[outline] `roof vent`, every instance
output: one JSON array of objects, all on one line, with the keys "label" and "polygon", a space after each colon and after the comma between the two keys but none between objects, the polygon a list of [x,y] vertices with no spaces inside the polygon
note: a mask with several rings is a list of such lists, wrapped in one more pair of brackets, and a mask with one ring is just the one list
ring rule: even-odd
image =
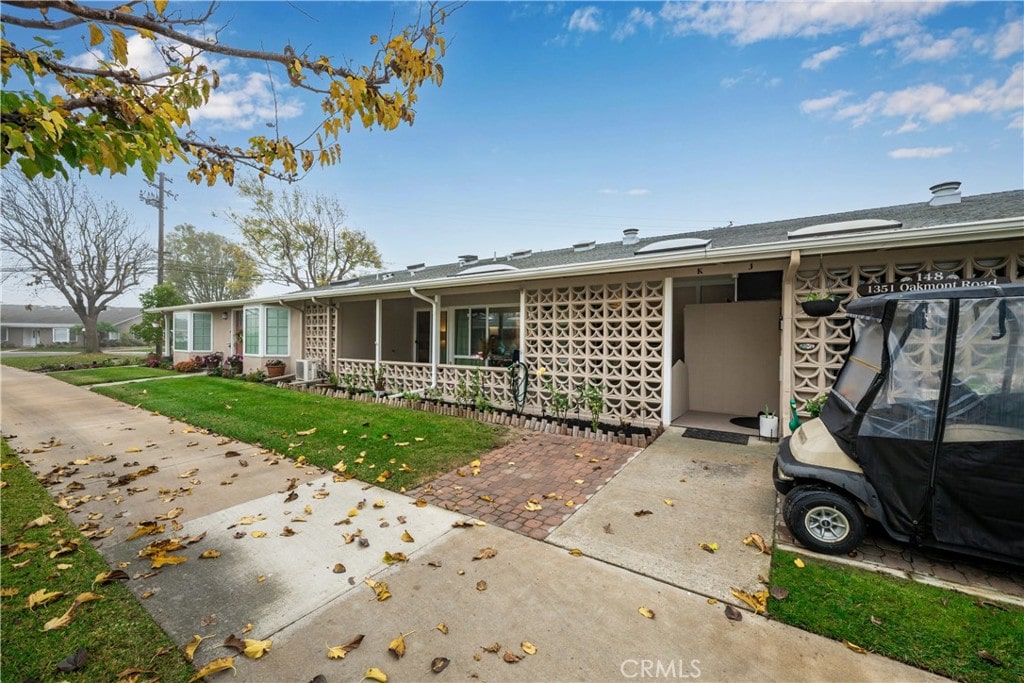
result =
[{"label": "roof vent", "polygon": [[959,204],[961,201],[961,195],[960,190],[961,182],[957,181],[950,181],[941,183],[934,185],[929,188],[932,193],[932,198],[929,202],[929,206],[941,206],[953,204]]},{"label": "roof vent", "polygon": [[884,219],[859,219],[855,220],[813,225],[786,232],[788,239],[816,236],[826,236],[843,233],[848,233],[884,229],[896,229],[902,227],[901,222]]},{"label": "roof vent", "polygon": [[390,272],[386,272],[384,273],[378,273],[377,278],[381,281],[386,281],[391,279],[394,277],[394,273]]},{"label": "roof vent", "polygon": [[596,246],[596,241],[590,240],[592,241],[586,241],[574,243],[572,246],[574,252],[578,252],[587,251],[592,249]]},{"label": "roof vent", "polygon": [[458,255],[458,261],[461,266],[470,265],[478,261],[477,255],[473,254],[467,254],[463,255]]},{"label": "roof vent", "polygon": [[360,281],[360,277],[354,277],[349,279],[332,281],[330,284],[331,287],[345,287],[350,286],[356,284]]},{"label": "roof vent", "polygon": [[453,277],[472,275],[478,275],[509,272],[518,272],[519,268],[506,263],[490,263],[468,268],[452,276]]},{"label": "roof vent", "polygon": [[532,249],[524,249],[526,250],[513,251],[510,255],[510,259],[519,259],[529,257],[532,253]]},{"label": "roof vent", "polygon": [[416,264],[408,265],[406,270],[410,273],[415,273],[420,271],[425,268],[425,263],[418,263]]},{"label": "roof vent", "polygon": [[628,228],[623,230],[622,245],[631,245],[639,242],[639,229],[635,228]]},{"label": "roof vent", "polygon": [[706,249],[710,242],[710,240],[698,238],[671,238],[650,243],[638,249],[634,253],[635,255],[659,253],[664,252],[680,251],[690,249]]}]

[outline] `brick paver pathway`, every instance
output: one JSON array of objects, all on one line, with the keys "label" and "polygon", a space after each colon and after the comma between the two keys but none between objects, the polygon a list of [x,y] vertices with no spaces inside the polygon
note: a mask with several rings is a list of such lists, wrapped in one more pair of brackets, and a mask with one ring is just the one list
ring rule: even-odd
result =
[{"label": "brick paver pathway", "polygon": [[[987,590],[999,592],[1018,599],[1024,599],[1024,571],[1005,564],[915,548],[892,540],[879,530],[869,530],[868,535],[858,548],[847,555],[847,559],[855,561],[867,569],[879,567],[903,571],[915,575],[937,578],[955,584],[980,587]],[[792,536],[785,524],[781,515],[782,496],[777,496],[776,541],[802,549]]]},{"label": "brick paver pathway", "polygon": [[[538,539],[544,539],[604,485],[638,452],[637,447],[558,435],[531,433],[504,447],[494,450],[482,457],[478,468],[467,466],[445,474],[408,493],[413,496],[453,511]],[[540,510],[527,510],[527,506],[539,506]]]}]

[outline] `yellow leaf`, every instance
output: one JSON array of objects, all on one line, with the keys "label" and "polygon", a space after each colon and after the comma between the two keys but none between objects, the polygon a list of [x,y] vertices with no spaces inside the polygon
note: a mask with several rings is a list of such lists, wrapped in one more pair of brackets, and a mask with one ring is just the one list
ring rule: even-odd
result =
[{"label": "yellow leaf", "polygon": [[209,549],[200,554],[200,559],[215,559],[220,557],[220,552],[215,549]]},{"label": "yellow leaf", "polygon": [[302,436],[306,436],[314,434],[317,430],[318,429],[314,427],[314,428],[307,430],[302,431],[298,431],[297,430],[296,435]]},{"label": "yellow leaf", "polygon": [[0,589],[0,597],[11,597],[16,595],[20,592],[20,588],[10,587],[7,587]]},{"label": "yellow leaf", "polygon": [[642,606],[637,610],[641,615],[649,619],[655,619],[655,613],[648,608]]},{"label": "yellow leaf", "polygon": [[524,505],[524,509],[528,511],[538,511],[542,509],[542,507],[535,499],[531,499]]},{"label": "yellow leaf", "polygon": [[347,516],[350,517],[354,517],[358,515],[359,513],[358,509],[353,508],[348,511]]},{"label": "yellow leaf", "polygon": [[262,538],[266,536],[267,535],[265,531],[254,531],[250,534],[255,538]]},{"label": "yellow leaf", "polygon": [[709,605],[713,605],[718,603],[718,600],[714,598],[707,598],[707,602]]},{"label": "yellow leaf", "polygon": [[843,643],[847,648],[855,652],[862,654],[868,654],[868,651],[864,648],[853,643],[847,640],[844,640]]},{"label": "yellow leaf", "polygon": [[477,468],[481,466],[480,459],[475,459],[477,460],[472,461],[469,466]]},{"label": "yellow leaf", "polygon": [[487,502],[493,502],[493,497],[488,495],[481,495],[480,494],[479,499],[484,501]]},{"label": "yellow leaf", "polygon": [[805,567],[805,563],[800,558],[796,558],[794,561],[795,566],[799,568],[803,568]]},{"label": "yellow leaf", "polygon": [[388,587],[386,582],[377,582],[371,579],[366,579],[365,582],[374,592],[378,601],[383,601],[391,597]]},{"label": "yellow leaf", "polygon": [[45,589],[40,589],[30,594],[26,602],[26,608],[32,610],[36,607],[46,605],[51,603],[63,596],[65,592],[57,591],[48,591]]},{"label": "yellow leaf", "polygon": [[351,651],[358,648],[364,638],[364,634],[358,634],[353,640],[346,644],[333,647],[328,647],[328,651],[327,655],[329,659],[343,659]]},{"label": "yellow leaf", "polygon": [[220,672],[229,669],[236,671],[234,665],[234,657],[230,656],[213,660],[200,669],[189,681],[189,683],[194,683],[214,673]]},{"label": "yellow leaf", "polygon": [[583,552],[578,548],[574,548],[570,550],[569,549],[569,554],[575,557],[579,557],[583,555]]},{"label": "yellow leaf", "polygon": [[152,561],[151,568],[156,569],[164,566],[180,564],[186,562],[188,557],[168,555],[163,553],[152,556]]},{"label": "yellow leaf", "polygon": [[665,504],[670,507],[674,507],[674,501],[666,498],[664,501]]},{"label": "yellow leaf", "polygon": [[699,544],[699,547],[707,552],[712,553],[712,554],[719,549],[719,545],[715,542],[709,543],[703,542]]},{"label": "yellow leaf", "polygon": [[373,503],[373,508],[378,509],[384,508],[385,506],[385,502],[383,499],[379,499]]},{"label": "yellow leaf", "polygon": [[393,653],[396,657],[401,658],[405,653],[405,645],[404,636],[400,635],[389,643],[388,650]]},{"label": "yellow leaf", "polygon": [[414,543],[415,542],[414,538],[410,535],[408,531],[403,531],[401,538],[402,541],[410,543]]},{"label": "yellow leaf", "polygon": [[245,647],[243,653],[248,657],[252,659],[258,659],[270,650],[272,641],[268,639],[262,641],[258,640],[244,639]]},{"label": "yellow leaf", "polygon": [[41,527],[54,523],[57,520],[51,515],[43,515],[36,518],[25,524],[23,528],[25,529]]},{"label": "yellow leaf", "polygon": [[388,677],[381,669],[374,667],[369,667],[364,673],[364,679],[370,679],[378,682],[379,683],[387,683]]},{"label": "yellow leaf", "polygon": [[163,15],[169,0],[153,0],[154,8],[159,15]]},{"label": "yellow leaf", "polygon": [[195,652],[201,642],[204,638],[197,634],[195,634],[184,649],[184,657],[188,662],[192,662],[194,657]]},{"label": "yellow leaf", "polygon": [[95,46],[101,44],[104,40],[104,36],[100,28],[93,24],[89,24],[90,42],[90,46]]},{"label": "yellow leaf", "polygon": [[444,622],[440,622],[435,628],[435,629],[440,631],[443,634],[447,635],[449,631],[448,627],[447,626]]},{"label": "yellow leaf", "polygon": [[766,613],[766,608],[768,595],[768,591],[764,590],[754,593],[750,593],[732,586],[731,591],[732,595],[739,599],[752,608],[757,613]]},{"label": "yellow leaf", "polygon": [[522,641],[521,646],[522,650],[528,655],[532,655],[536,654],[537,650],[536,646],[531,643],[527,641]]}]

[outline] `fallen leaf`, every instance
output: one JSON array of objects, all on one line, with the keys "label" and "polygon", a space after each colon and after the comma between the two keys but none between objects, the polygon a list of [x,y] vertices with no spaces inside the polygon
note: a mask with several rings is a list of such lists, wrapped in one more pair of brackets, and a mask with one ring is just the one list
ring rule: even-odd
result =
[{"label": "fallen leaf", "polygon": [[385,506],[385,502],[383,499],[379,499],[373,503],[373,508],[378,509],[384,508]]},{"label": "fallen leaf", "polygon": [[0,597],[11,597],[20,593],[20,589],[15,587],[5,587],[0,590]]},{"label": "fallen leaf", "polygon": [[843,640],[843,644],[849,649],[860,654],[868,654],[868,650],[847,640]]},{"label": "fallen leaf", "polygon": [[447,635],[449,631],[448,627],[447,626],[444,622],[440,622],[435,628],[435,629],[440,631],[443,634]]},{"label": "fallen leaf", "polygon": [[493,502],[494,500],[493,496],[487,495],[481,495],[480,494],[479,499],[484,501],[487,502]]},{"label": "fallen leaf", "polygon": [[503,660],[507,663],[513,664],[518,662],[523,658],[509,651],[506,651],[503,656]]},{"label": "fallen leaf", "polygon": [[164,566],[180,564],[186,562],[188,558],[181,556],[170,555],[163,553],[152,556],[151,569],[157,569]]},{"label": "fallen leaf", "polygon": [[197,634],[195,634],[183,650],[184,656],[187,662],[192,662],[194,657],[195,652],[201,642],[204,638]]},{"label": "fallen leaf", "polygon": [[703,542],[699,544],[699,547],[707,552],[712,554],[719,549],[719,545],[716,543],[707,543]]},{"label": "fallen leaf", "polygon": [[272,642],[271,640],[255,640],[247,639],[243,642],[245,646],[243,652],[249,659],[259,659],[270,650]]},{"label": "fallen leaf", "polygon": [[294,536],[297,532],[287,526],[285,526],[282,531],[279,535],[283,537],[287,537]]},{"label": "fallen leaf", "polygon": [[496,556],[497,552],[495,548],[491,547],[487,547],[480,550],[477,555],[472,558],[474,560],[490,559]]},{"label": "fallen leaf", "polygon": [[731,591],[732,595],[739,599],[749,606],[757,613],[762,614],[766,612],[768,592],[767,590],[758,591],[754,594],[731,586]]},{"label": "fallen leaf", "polygon": [[441,673],[449,664],[449,659],[445,657],[437,657],[432,660],[431,665],[431,669],[434,674]]},{"label": "fallen leaf", "polygon": [[477,582],[476,587],[477,590],[482,592],[487,590],[488,585],[486,581],[481,580]]},{"label": "fallen leaf", "polygon": [[401,658],[405,653],[405,646],[404,635],[400,635],[389,643],[388,650],[397,658]]},{"label": "fallen leaf", "polygon": [[612,527],[611,523],[608,523],[603,526],[604,533],[608,534],[613,534]]},{"label": "fallen leaf", "polygon": [[489,646],[480,646],[485,651],[491,653],[498,653],[501,649],[501,643],[496,642]]},{"label": "fallen leaf", "polygon": [[521,650],[528,655],[532,655],[536,654],[537,650],[536,646],[526,640],[521,643]]},{"label": "fallen leaf", "polygon": [[1003,662],[999,659],[985,650],[981,650],[977,653],[979,658],[997,667],[1003,667]]},{"label": "fallen leaf", "polygon": [[664,504],[670,507],[674,507],[675,504],[673,500],[667,498],[663,500]]},{"label": "fallen leaf", "polygon": [[363,634],[359,634],[348,643],[346,644],[328,648],[328,653],[327,655],[329,659],[343,659],[350,652],[358,648],[365,636]]},{"label": "fallen leaf", "polygon": [[74,600],[73,603],[62,616],[51,619],[44,624],[43,631],[55,630],[66,626],[70,624],[77,610],[83,604],[95,600],[102,599],[102,596],[89,592],[79,594]]},{"label": "fallen leaf", "polygon": [[718,600],[714,598],[707,598],[707,602],[709,605],[713,605],[718,603]]},{"label": "fallen leaf", "polygon": [[655,613],[650,609],[642,606],[637,610],[641,615],[649,619],[655,619]]},{"label": "fallen leaf", "polygon": [[234,665],[234,656],[227,657],[216,659],[208,663],[197,672],[188,682],[193,683],[213,674],[229,669],[236,671]]},{"label": "fallen leaf", "polygon": [[803,568],[805,567],[805,563],[800,558],[796,558],[795,560],[794,558],[794,564],[799,568]]},{"label": "fallen leaf", "polygon": [[125,581],[129,580],[129,575],[124,571],[120,569],[115,569],[102,572],[96,575],[93,581],[93,586],[98,584],[103,585],[117,580],[121,580]]},{"label": "fallen leaf", "polygon": [[23,529],[27,529],[41,527],[54,523],[57,518],[47,514],[36,518],[28,522],[24,525]]},{"label": "fallen leaf", "polygon": [[308,430],[298,431],[295,434],[298,436],[307,436],[316,433],[317,428],[313,428]]},{"label": "fallen leaf", "polygon": [[578,548],[574,548],[570,550],[567,552],[574,557],[579,557],[583,555],[583,552]]},{"label": "fallen leaf", "polygon": [[542,507],[535,499],[531,499],[524,505],[524,509],[528,511],[541,511]]},{"label": "fallen leaf", "polygon": [[414,543],[415,541],[414,539],[408,531],[403,531],[401,538],[402,541],[409,543]]},{"label": "fallen leaf", "polygon": [[634,512],[634,516],[639,517],[648,515],[652,515],[654,513],[651,511],[646,509],[642,509]]},{"label": "fallen leaf", "polygon": [[365,582],[374,592],[378,601],[383,601],[391,597],[391,594],[388,590],[387,582],[377,582],[371,579],[366,579]]},{"label": "fallen leaf", "polygon": [[751,533],[742,540],[745,545],[751,545],[756,546],[761,553],[770,555],[771,552],[762,536],[756,533]]},{"label": "fallen leaf", "polygon": [[65,592],[59,591],[48,591],[45,589],[39,589],[28,596],[26,603],[26,609],[33,610],[39,606],[44,606],[53,602],[63,596]]},{"label": "fallen leaf", "polygon": [[574,507],[575,503],[574,504],[574,500],[569,499],[571,500],[566,501],[565,504],[566,507]]},{"label": "fallen leaf", "polygon": [[378,682],[379,683],[387,683],[388,677],[381,669],[374,667],[369,667],[364,673],[363,679],[370,679]]},{"label": "fallen leaf", "polygon": [[233,648],[236,652],[241,653],[245,650],[245,642],[237,637],[232,632],[225,640],[222,645],[224,647]]},{"label": "fallen leaf", "polygon": [[345,573],[347,570],[344,564],[340,563],[336,563],[331,571],[336,574]]},{"label": "fallen leaf", "polygon": [[382,562],[390,566],[390,565],[401,562],[408,562],[408,556],[404,553],[399,552],[393,553],[386,551],[382,559]]},{"label": "fallen leaf", "polygon": [[251,533],[252,537],[257,538],[262,538],[267,536],[267,533],[264,531],[260,531],[258,530]]},{"label": "fallen leaf", "polygon": [[84,667],[88,659],[88,651],[84,648],[79,648],[76,652],[60,661],[56,666],[59,671],[67,673],[76,671]]},{"label": "fallen leaf", "polygon": [[219,550],[213,549],[208,549],[200,554],[200,559],[214,559],[219,558],[221,554]]},{"label": "fallen leaf", "polygon": [[742,621],[742,612],[738,609],[731,605],[726,605],[725,610],[725,614],[726,618],[732,621]]}]

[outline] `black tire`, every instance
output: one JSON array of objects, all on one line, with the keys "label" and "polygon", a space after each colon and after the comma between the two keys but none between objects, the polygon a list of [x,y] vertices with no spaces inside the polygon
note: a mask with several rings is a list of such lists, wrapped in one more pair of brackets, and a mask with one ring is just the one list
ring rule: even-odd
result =
[{"label": "black tire", "polygon": [[858,505],[847,496],[827,489],[805,486],[794,488],[786,497],[782,513],[786,524],[795,538],[808,549],[827,554],[845,554],[857,548],[863,540],[866,530],[866,521]]}]

